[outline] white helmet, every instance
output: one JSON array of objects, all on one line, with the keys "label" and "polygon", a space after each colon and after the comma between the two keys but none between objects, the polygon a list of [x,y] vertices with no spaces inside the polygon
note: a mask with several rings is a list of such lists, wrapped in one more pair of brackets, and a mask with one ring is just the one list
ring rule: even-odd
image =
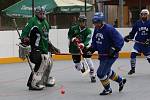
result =
[{"label": "white helmet", "polygon": [[141,10],[140,14],[146,13],[145,14],[149,15],[149,13],[148,9],[144,9],[142,10]]},{"label": "white helmet", "polygon": [[38,6],[35,10],[35,14],[37,15],[42,12],[43,13],[45,14],[46,12],[44,7]]}]

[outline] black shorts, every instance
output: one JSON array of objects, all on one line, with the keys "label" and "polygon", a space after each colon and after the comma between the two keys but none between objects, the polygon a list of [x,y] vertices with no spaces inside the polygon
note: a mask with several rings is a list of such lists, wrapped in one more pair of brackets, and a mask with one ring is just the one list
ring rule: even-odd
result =
[{"label": "black shorts", "polygon": [[86,50],[83,50],[83,55],[78,54],[80,55],[72,55],[73,62],[75,63],[79,63],[81,60],[81,56],[84,58],[91,58],[92,54],[88,54]]}]

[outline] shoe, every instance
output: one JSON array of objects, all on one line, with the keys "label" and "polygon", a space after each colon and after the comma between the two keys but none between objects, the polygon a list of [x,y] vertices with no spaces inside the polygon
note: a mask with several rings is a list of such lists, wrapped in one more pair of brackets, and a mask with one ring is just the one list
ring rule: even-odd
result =
[{"label": "shoe", "polygon": [[55,79],[53,77],[49,77],[48,80],[47,85],[46,83],[46,87],[53,87],[55,84]]},{"label": "shoe", "polygon": [[131,75],[135,73],[135,69],[131,69],[128,73],[128,75]]},{"label": "shoe", "polygon": [[35,87],[29,86],[29,90],[38,90],[36,91],[40,90],[43,90],[45,86],[43,85],[36,85]]},{"label": "shoe", "polygon": [[121,92],[122,91],[124,86],[126,82],[126,79],[123,79],[119,84],[119,92]]},{"label": "shoe", "polygon": [[108,95],[112,93],[112,89],[111,88],[107,90],[105,89],[98,95]]},{"label": "shoe", "polygon": [[91,76],[91,83],[95,83],[96,81],[96,77],[95,76]]}]

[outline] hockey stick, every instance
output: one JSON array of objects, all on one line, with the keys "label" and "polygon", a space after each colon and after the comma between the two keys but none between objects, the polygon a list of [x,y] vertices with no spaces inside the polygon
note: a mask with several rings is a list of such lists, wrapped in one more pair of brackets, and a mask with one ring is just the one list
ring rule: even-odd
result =
[{"label": "hockey stick", "polygon": [[87,75],[90,71],[90,69],[88,68],[90,68],[86,60],[87,59],[83,57],[83,52],[81,48],[79,47],[79,43],[77,43],[78,49],[80,50],[80,54],[81,54],[85,63],[87,67],[86,71],[83,73],[82,72],[82,76],[83,76]]},{"label": "hockey stick", "polygon": [[[20,32],[19,32],[17,24],[15,19],[13,19],[13,22],[15,26],[17,32],[20,40],[21,40]],[[28,55],[26,55],[27,60],[30,67],[32,73],[34,74],[34,71],[32,66]],[[18,46],[20,46],[19,44]],[[23,47],[23,46],[22,45],[22,47]]]},{"label": "hockey stick", "polygon": [[14,24],[19,37],[20,40],[21,38],[21,36],[16,22],[15,18],[14,17],[13,22]]},{"label": "hockey stick", "polygon": [[128,39],[129,41],[133,41],[133,42],[145,45],[146,43],[138,41],[132,39]]}]

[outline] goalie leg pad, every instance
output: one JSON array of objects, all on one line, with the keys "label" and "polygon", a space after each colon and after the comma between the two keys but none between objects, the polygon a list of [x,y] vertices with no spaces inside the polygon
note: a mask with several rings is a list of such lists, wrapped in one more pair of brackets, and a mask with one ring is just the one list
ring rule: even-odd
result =
[{"label": "goalie leg pad", "polygon": [[53,59],[52,59],[50,54],[46,55],[43,55],[46,57],[44,58],[45,62],[44,65],[45,63],[45,69],[43,73],[42,80],[41,78],[40,84],[46,85],[46,87],[48,83],[49,85],[49,77],[53,64]]},{"label": "goalie leg pad", "polygon": [[[38,84],[42,77],[41,73],[36,72],[36,73],[33,74],[32,82],[31,83],[31,87],[37,89],[41,89],[41,87],[39,85],[40,84]],[[42,89],[43,88],[45,87],[42,87]]]},{"label": "goalie leg pad", "polygon": [[37,88],[37,84],[38,86],[40,84],[43,85],[43,84],[41,84],[42,83],[41,82],[44,72],[47,68],[48,65],[47,60],[47,56],[44,54],[41,55],[42,61],[39,68],[36,67],[34,70],[36,71],[34,72],[32,80],[31,85],[33,88]]},{"label": "goalie leg pad", "polygon": [[50,75],[53,64],[53,60],[52,60],[51,56],[47,59],[48,65],[46,69],[44,72],[41,82],[41,83],[45,85],[49,84],[48,80],[49,82],[49,75]]}]

